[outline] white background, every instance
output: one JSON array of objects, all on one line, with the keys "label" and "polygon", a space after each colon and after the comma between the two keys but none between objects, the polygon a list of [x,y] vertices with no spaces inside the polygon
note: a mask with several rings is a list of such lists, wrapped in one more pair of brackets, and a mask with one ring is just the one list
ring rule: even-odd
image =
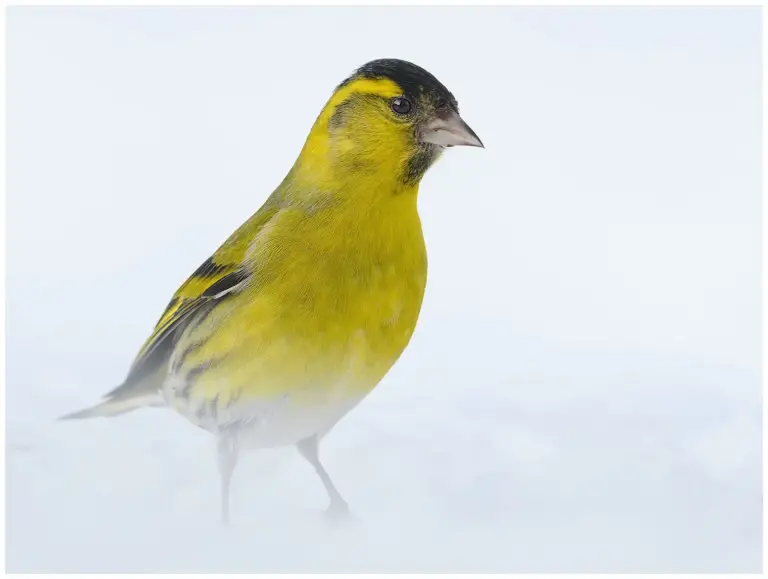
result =
[{"label": "white background", "polygon": [[[760,413],[760,14],[758,8],[451,8],[131,8],[51,9],[11,8],[8,15],[7,558],[9,571],[733,571],[759,571],[761,542]],[[419,204],[429,251],[430,275],[423,311],[412,345],[376,391],[334,429],[323,446],[324,461],[358,518],[350,527],[330,530],[320,520],[326,497],[311,468],[291,449],[248,455],[234,476],[234,527],[218,528],[218,482],[211,438],[168,411],[148,410],[111,420],[56,424],[55,416],[88,405],[119,382],[177,285],[264,201],[292,164],[310,127],[335,85],[357,66],[380,56],[406,58],[430,70],[456,94],[464,117],[482,138],[487,149],[453,149],[424,177]]]}]

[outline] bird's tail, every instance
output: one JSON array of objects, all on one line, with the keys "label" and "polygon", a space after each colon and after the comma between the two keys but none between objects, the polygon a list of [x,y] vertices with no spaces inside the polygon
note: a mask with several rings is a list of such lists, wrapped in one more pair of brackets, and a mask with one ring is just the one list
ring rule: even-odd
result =
[{"label": "bird's tail", "polygon": [[97,417],[108,417],[115,416],[148,406],[163,406],[165,403],[157,386],[153,384],[135,384],[125,383],[105,395],[101,402],[91,407],[61,416],[59,420],[81,419]]}]

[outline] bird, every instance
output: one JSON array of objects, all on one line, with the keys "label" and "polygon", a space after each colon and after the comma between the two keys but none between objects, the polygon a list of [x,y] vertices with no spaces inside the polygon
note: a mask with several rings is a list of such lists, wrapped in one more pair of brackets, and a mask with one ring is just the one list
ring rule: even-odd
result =
[{"label": "bird", "polygon": [[360,66],[336,87],[315,121],[293,166],[265,202],[178,288],[134,360],[124,381],[91,407],[60,417],[70,419],[117,416],[143,407],[166,406],[215,436],[220,480],[220,516],[222,524],[230,523],[230,485],[237,461],[244,450],[295,446],[317,473],[331,502],[325,513],[333,517],[349,517],[349,508],[319,459],[319,443],[340,420],[375,388],[408,346],[420,315],[427,279],[427,255],[417,203],[420,180],[446,149],[455,146],[485,146],[460,115],[456,98],[435,76],[413,63],[397,59],[377,59]]}]

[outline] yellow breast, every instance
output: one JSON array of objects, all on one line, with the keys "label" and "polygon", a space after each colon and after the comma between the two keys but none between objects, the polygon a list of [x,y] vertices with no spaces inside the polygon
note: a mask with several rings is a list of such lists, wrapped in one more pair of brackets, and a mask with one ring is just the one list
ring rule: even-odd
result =
[{"label": "yellow breast", "polygon": [[187,331],[180,341],[179,348],[200,343],[188,352],[178,370],[179,376],[195,375],[195,368],[206,368],[186,390],[187,397],[213,400],[223,407],[235,401],[290,398],[293,403],[312,405],[339,398],[360,398],[376,386],[407,346],[416,325],[425,289],[427,262],[414,196],[403,196],[376,210],[361,212],[336,210],[311,214],[299,208],[282,209],[253,241],[248,259],[253,263],[256,282],[242,294],[223,303],[200,324]]}]

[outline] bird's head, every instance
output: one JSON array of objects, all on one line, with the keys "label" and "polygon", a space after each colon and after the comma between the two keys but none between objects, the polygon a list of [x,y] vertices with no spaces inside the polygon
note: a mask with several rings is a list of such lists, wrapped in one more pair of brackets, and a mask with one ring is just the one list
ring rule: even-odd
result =
[{"label": "bird's head", "polygon": [[464,145],[483,147],[481,141],[459,115],[457,102],[452,93],[429,72],[409,62],[393,59],[383,59],[369,62],[358,69],[338,86],[319,116],[308,138],[300,158],[306,169],[331,172],[334,178],[371,176],[380,181],[392,179],[405,186],[416,186],[426,171],[447,147]]}]

